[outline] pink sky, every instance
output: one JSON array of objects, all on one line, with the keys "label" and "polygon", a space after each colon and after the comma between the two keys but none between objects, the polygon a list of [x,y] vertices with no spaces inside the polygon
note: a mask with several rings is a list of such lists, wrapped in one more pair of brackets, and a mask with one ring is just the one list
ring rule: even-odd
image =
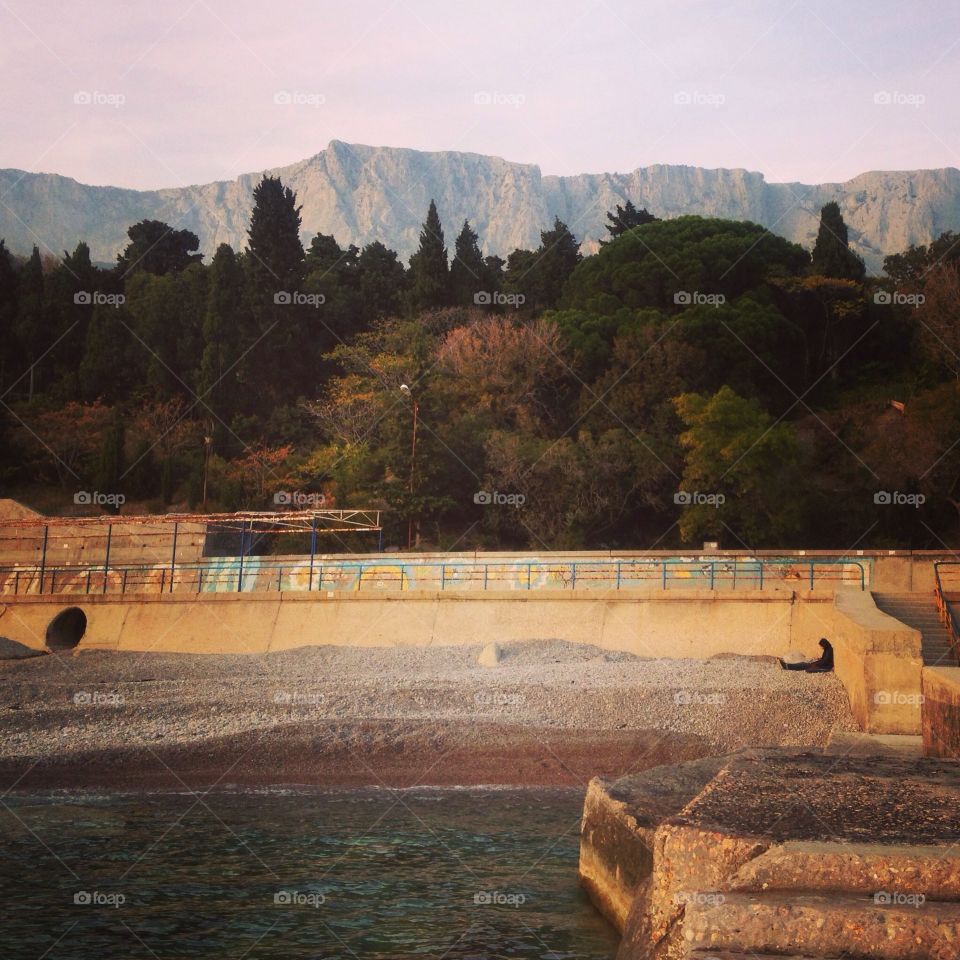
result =
[{"label": "pink sky", "polygon": [[960,6],[951,0],[848,2],[774,0],[621,2],[617,0],[542,3],[391,0],[337,2],[174,0],[156,4],[107,0],[78,4],[38,0],[0,0],[0,166],[59,173],[90,183],[149,188],[225,179],[310,157],[332,140],[432,150],[465,150],[539,164],[545,173],[623,171],[658,162],[761,170],[769,180],[840,181],[865,170],[960,166]]}]

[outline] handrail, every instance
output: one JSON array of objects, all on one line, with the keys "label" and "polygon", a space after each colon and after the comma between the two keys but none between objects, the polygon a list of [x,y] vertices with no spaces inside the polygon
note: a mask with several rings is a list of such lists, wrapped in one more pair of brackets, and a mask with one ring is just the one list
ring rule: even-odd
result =
[{"label": "handrail", "polygon": [[940,573],[940,566],[953,566],[960,567],[960,561],[934,561],[935,585],[934,592],[940,620],[949,632],[951,651],[955,660],[960,664],[960,622],[945,594],[943,588],[943,583]]},{"label": "handrail", "polygon": [[663,589],[687,587],[715,590],[759,589],[776,584],[803,586],[815,591],[817,584],[841,583],[866,590],[865,564],[855,559],[757,558],[659,558],[474,561],[469,560],[415,561],[378,556],[365,560],[326,561],[315,565],[312,558],[274,560],[246,555],[177,563],[126,565],[95,565],[19,567],[0,566],[0,593],[105,593],[172,592],[176,589],[203,592],[378,590],[392,587],[403,591],[434,586],[441,590],[463,587],[486,590],[507,584],[507,589],[556,589],[585,590],[601,587],[613,590],[641,586]]}]

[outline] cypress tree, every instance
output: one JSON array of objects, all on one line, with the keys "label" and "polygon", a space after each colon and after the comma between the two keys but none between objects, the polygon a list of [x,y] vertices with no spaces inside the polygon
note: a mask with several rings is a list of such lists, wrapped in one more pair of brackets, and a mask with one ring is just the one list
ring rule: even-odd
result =
[{"label": "cypress tree", "polygon": [[419,248],[411,258],[410,267],[412,276],[411,305],[414,312],[445,306],[450,302],[448,260],[443,231],[435,202],[431,200],[426,220],[421,228]]},{"label": "cypress tree", "polygon": [[823,206],[817,238],[812,253],[812,273],[828,277],[860,281],[864,278],[866,270],[863,260],[849,247],[847,227],[843,219],[839,206],[836,202],[831,202]]},{"label": "cypress tree", "polygon": [[487,272],[483,256],[478,244],[478,235],[470,226],[469,221],[465,220],[461,230],[455,241],[455,256],[450,267],[450,278],[451,298],[455,304],[468,305],[473,303],[475,295],[480,292],[489,292],[486,277]]}]

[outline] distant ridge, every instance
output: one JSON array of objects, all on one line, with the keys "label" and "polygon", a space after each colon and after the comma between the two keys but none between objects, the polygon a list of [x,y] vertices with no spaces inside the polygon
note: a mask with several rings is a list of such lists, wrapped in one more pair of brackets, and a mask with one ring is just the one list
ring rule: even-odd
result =
[{"label": "distant ridge", "polygon": [[[674,165],[654,165],[627,172],[544,177],[538,167],[477,154],[352,145],[335,140],[312,158],[271,170],[296,191],[302,207],[304,239],[318,232],[334,235],[341,245],[381,241],[407,258],[413,252],[430,198],[436,199],[450,249],[463,219],[470,219],[485,251],[504,256],[517,247],[533,248],[539,244],[539,232],[559,216],[584,243],[585,252],[597,249],[607,211],[629,199],[662,217],[695,214],[751,220],[809,248],[815,239],[820,208],[831,199],[840,203],[854,245],[872,272],[880,272],[883,257],[917,243],[927,243],[947,229],[960,231],[960,172],[955,168],[865,173],[841,184],[768,183],[760,173],[737,169],[711,169]],[[0,235],[15,253],[26,253],[40,241],[58,254],[85,239],[95,261],[113,261],[126,242],[126,229],[141,218],[159,219],[196,232],[208,260],[220,242],[241,250],[245,245],[252,190],[261,173],[245,174],[232,181],[150,191],[84,185],[64,176],[0,169]]]}]

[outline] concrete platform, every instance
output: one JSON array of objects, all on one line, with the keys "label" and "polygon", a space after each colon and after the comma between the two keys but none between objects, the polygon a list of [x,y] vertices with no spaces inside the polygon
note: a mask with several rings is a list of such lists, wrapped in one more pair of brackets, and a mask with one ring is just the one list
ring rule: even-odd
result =
[{"label": "concrete platform", "polygon": [[584,816],[580,871],[588,894],[624,932],[618,960],[668,960],[775,956],[824,960],[841,957],[954,960],[960,953],[960,762],[912,756],[916,742],[876,742],[856,744],[872,753],[850,755],[784,750],[749,751],[721,759],[711,771],[707,761],[647,771],[645,775],[611,783],[592,781]]},{"label": "concrete platform", "polygon": [[826,748],[822,751],[827,755],[840,756],[888,756],[910,758],[918,758],[924,756],[922,735],[885,735],[838,731],[832,734]]}]

